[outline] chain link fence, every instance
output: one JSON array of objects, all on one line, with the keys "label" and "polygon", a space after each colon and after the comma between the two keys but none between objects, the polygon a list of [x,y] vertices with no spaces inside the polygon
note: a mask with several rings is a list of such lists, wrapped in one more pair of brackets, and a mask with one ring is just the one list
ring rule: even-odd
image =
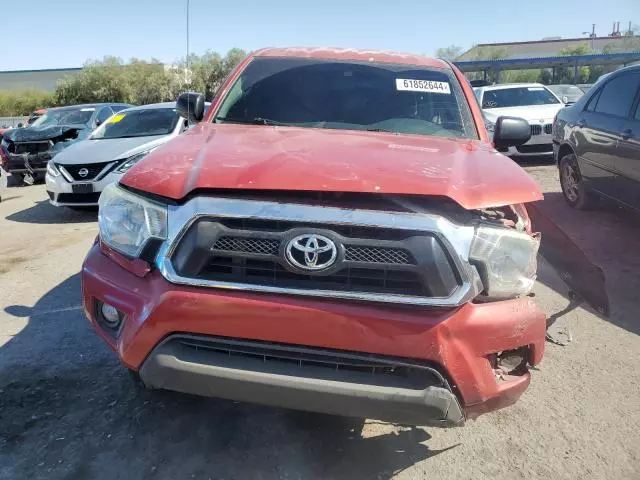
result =
[{"label": "chain link fence", "polygon": [[28,117],[0,117],[0,128],[14,128],[19,126],[17,125],[21,123],[26,126],[26,124]]}]

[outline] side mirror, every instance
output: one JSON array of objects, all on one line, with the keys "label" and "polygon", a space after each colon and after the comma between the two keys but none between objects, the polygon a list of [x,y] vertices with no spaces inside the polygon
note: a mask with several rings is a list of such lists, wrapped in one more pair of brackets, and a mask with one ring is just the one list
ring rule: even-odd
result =
[{"label": "side mirror", "polygon": [[23,123],[21,122],[17,124],[17,128],[23,128]]},{"label": "side mirror", "polygon": [[196,123],[202,120],[205,110],[205,98],[202,94],[191,92],[179,94],[176,104],[176,108],[179,114],[179,115],[193,123]]},{"label": "side mirror", "polygon": [[493,139],[494,145],[498,150],[505,149],[512,146],[518,146],[527,142],[531,137],[531,131],[529,123],[525,120],[520,118],[503,116],[498,118],[495,124]]}]

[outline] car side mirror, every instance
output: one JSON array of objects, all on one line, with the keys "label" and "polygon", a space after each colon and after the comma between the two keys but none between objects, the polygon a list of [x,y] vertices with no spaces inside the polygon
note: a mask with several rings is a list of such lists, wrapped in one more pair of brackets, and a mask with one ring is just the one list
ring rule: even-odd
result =
[{"label": "car side mirror", "polygon": [[17,124],[17,128],[23,128],[23,122],[22,124],[21,122]]},{"label": "car side mirror", "polygon": [[199,93],[187,92],[179,95],[176,104],[176,108],[180,116],[181,116],[191,122],[196,123],[201,121],[204,115],[205,109],[205,96]]},{"label": "car side mirror", "polygon": [[499,150],[514,146],[518,146],[527,142],[531,137],[531,131],[529,123],[523,119],[514,117],[500,116],[495,123],[493,139],[494,146]]}]

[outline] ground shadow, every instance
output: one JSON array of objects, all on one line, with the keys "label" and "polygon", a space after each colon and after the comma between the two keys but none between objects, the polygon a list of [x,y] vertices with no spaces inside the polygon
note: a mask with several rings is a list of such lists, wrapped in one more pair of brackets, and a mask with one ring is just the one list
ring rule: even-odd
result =
[{"label": "ground shadow", "polygon": [[517,163],[522,167],[536,167],[554,165],[555,163],[554,157],[551,155],[544,156],[543,154],[539,156],[514,156],[510,158]]},{"label": "ground shadow", "polygon": [[310,479],[316,478],[389,479],[402,470],[442,452],[428,447],[429,434],[424,429],[382,426],[379,435],[361,436],[361,421],[285,410],[223,400],[196,397],[160,391],[148,391],[135,386],[112,352],[99,340],[86,321],[81,307],[79,274],[75,274],[45,294],[34,306],[12,305],[5,307],[5,317],[28,319],[27,326],[0,348],[0,393],[2,401],[0,412],[0,478],[57,478],[74,479],[97,478],[204,478],[273,478]]},{"label": "ground shadow", "polygon": [[[568,206],[561,192],[547,192],[543,201],[536,204],[537,208],[564,232],[604,274],[606,292],[609,299],[610,311],[608,316],[595,312],[602,318],[618,326],[636,334],[640,334],[640,318],[637,314],[638,294],[640,285],[640,217],[609,202],[602,202],[599,208],[591,211],[578,211]],[[543,268],[539,270],[538,280],[571,301],[572,307],[587,306],[569,297],[570,289],[555,273]],[[564,312],[553,312],[551,320],[555,321],[562,316]],[[583,278],[582,282],[588,282],[590,278]],[[541,242],[545,242],[544,231]]]},{"label": "ground shadow", "polygon": [[5,218],[9,221],[22,223],[41,224],[81,223],[86,223],[95,222],[97,218],[97,208],[80,210],[74,210],[64,207],[54,207],[48,201],[45,200],[36,202],[33,206],[12,214]]}]

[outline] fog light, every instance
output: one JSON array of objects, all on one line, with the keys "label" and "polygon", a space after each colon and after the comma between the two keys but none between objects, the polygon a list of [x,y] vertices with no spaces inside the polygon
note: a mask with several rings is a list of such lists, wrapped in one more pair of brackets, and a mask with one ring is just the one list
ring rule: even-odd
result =
[{"label": "fog light", "polygon": [[96,307],[97,305],[98,320],[106,327],[113,330],[117,330],[119,328],[124,316],[123,313],[118,310],[113,306],[109,304],[103,303],[98,301]]},{"label": "fog light", "polygon": [[118,310],[114,307],[108,304],[102,304],[101,309],[102,314],[106,322],[110,326],[117,326],[120,321],[120,316]]}]

